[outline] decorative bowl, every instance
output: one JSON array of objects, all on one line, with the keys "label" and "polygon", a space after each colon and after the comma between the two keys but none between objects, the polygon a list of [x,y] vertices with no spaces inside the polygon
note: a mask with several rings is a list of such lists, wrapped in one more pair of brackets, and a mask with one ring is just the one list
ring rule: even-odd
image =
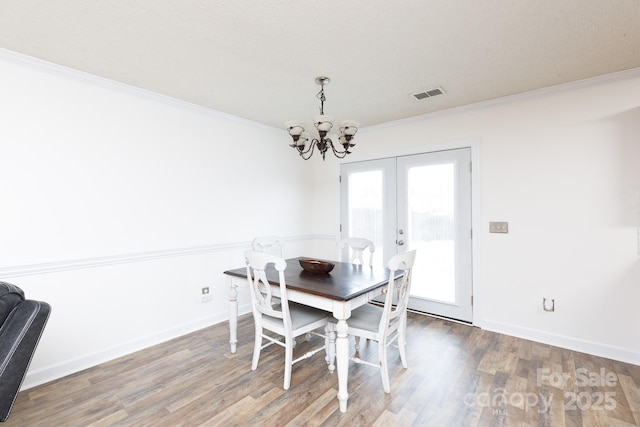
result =
[{"label": "decorative bowl", "polygon": [[301,266],[305,271],[316,274],[326,274],[333,270],[335,266],[333,263],[326,261],[311,259],[300,259],[299,262]]}]

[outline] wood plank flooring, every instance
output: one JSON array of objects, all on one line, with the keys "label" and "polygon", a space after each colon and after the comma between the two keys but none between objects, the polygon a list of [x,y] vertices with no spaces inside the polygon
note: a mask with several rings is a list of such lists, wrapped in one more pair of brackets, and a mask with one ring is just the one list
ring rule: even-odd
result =
[{"label": "wood plank flooring", "polygon": [[[340,413],[337,398],[337,376],[328,372],[323,352],[297,364],[293,368],[291,389],[283,391],[283,349],[274,345],[264,350],[257,371],[250,370],[253,342],[253,320],[250,314],[239,318],[237,354],[229,353],[227,323],[222,323],[29,390],[20,393],[5,426],[398,426],[640,426],[640,367],[486,331],[473,327],[410,312],[408,319],[408,369],[402,369],[397,348],[390,348],[391,394],[383,393],[378,369],[351,363],[349,374],[349,406],[346,413]],[[376,361],[376,343],[362,343],[361,357]],[[320,342],[320,338],[313,337],[310,342],[299,342],[293,356]]]}]

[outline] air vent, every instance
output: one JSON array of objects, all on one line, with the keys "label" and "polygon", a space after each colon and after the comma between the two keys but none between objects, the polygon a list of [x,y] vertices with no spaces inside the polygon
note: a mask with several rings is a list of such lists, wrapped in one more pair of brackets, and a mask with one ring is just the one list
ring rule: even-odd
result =
[{"label": "air vent", "polygon": [[444,89],[442,87],[438,87],[424,92],[417,93],[413,95],[417,100],[420,100],[436,96],[441,95],[445,93]]}]

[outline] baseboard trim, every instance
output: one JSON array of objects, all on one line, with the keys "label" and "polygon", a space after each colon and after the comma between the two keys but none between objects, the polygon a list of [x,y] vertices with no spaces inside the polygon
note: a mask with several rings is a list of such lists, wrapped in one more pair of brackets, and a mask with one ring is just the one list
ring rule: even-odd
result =
[{"label": "baseboard trim", "polygon": [[484,319],[481,328],[494,332],[500,333],[517,337],[572,350],[615,360],[636,365],[640,365],[640,353],[629,349],[618,347],[580,339],[564,335],[556,334],[534,329],[524,328],[501,322]]},{"label": "baseboard trim", "polygon": [[[154,334],[114,346],[96,353],[73,359],[57,365],[48,367],[35,371],[29,370],[21,387],[21,391],[61,378],[118,358],[196,331],[223,322],[227,322],[229,317],[227,312],[224,312],[205,317],[193,322],[186,323]],[[251,304],[243,304],[238,307],[239,316],[251,312]]]},{"label": "baseboard trim", "polygon": [[[105,350],[36,371],[29,370],[20,390],[25,390],[81,371],[152,346],[162,343],[213,325],[228,321],[228,313],[224,312],[204,318],[139,339],[120,344]],[[640,353],[624,348],[616,347],[533,329],[523,328],[497,321],[485,320],[481,323],[483,329],[516,337],[611,359],[640,366]],[[251,312],[251,304],[244,304],[238,310],[240,316]]]},{"label": "baseboard trim", "polygon": [[195,331],[221,322],[228,319],[228,315],[225,313],[217,315],[202,318],[197,321],[159,332],[136,340],[125,342],[103,350],[99,352],[87,355],[36,371],[29,370],[26,376],[23,384],[21,390],[28,389],[81,371],[152,346]]}]

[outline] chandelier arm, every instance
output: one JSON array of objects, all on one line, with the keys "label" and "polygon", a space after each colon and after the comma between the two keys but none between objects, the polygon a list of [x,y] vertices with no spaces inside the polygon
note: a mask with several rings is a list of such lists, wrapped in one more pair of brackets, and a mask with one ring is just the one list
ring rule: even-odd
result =
[{"label": "chandelier arm", "polygon": [[348,150],[340,151],[337,149],[335,147],[333,143],[332,139],[328,138],[329,144],[331,148],[334,155],[339,158],[343,158],[346,157],[347,154],[351,154],[350,153]]},{"label": "chandelier arm", "polygon": [[[299,150],[299,153],[302,158],[306,161],[306,160],[310,159],[313,154],[315,146],[316,146],[316,141],[317,140],[313,139],[310,144],[310,147],[305,151],[304,152]],[[307,157],[304,156],[308,153],[309,153]]]}]

